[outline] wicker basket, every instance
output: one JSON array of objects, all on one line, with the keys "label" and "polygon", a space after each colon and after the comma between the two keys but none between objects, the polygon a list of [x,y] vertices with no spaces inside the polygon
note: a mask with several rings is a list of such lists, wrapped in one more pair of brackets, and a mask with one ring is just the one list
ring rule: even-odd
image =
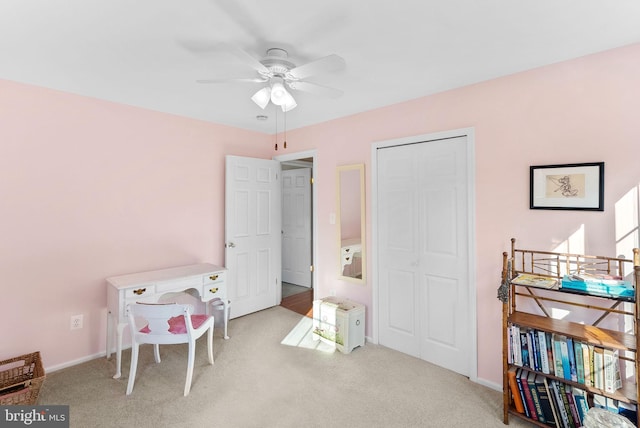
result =
[{"label": "wicker basket", "polygon": [[45,378],[45,374],[42,363],[40,352],[35,352],[6,360],[0,362],[0,405],[33,405],[37,404],[38,396],[43,382]]}]

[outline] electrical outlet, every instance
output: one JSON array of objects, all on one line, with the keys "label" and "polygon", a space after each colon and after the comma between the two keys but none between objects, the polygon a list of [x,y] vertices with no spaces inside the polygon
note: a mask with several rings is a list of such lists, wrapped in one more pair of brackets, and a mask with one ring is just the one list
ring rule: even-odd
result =
[{"label": "electrical outlet", "polygon": [[77,315],[72,315],[71,317],[70,324],[70,328],[71,330],[82,329],[83,327],[83,316],[84,315],[81,314]]}]

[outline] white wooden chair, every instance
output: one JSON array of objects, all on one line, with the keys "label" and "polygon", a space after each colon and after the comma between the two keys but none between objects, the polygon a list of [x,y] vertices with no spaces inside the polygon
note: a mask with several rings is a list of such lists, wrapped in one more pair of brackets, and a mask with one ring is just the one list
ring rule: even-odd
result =
[{"label": "white wooden chair", "polygon": [[[128,305],[127,309],[132,340],[131,364],[126,394],[130,395],[134,385],[138,361],[139,345],[146,343],[154,345],[154,354],[156,363],[160,363],[159,344],[171,344],[188,343],[188,360],[187,373],[184,391],[184,396],[188,396],[191,386],[195,356],[196,340],[206,332],[208,333],[208,355],[209,363],[213,365],[213,341],[214,319],[211,315],[197,314],[192,315],[193,307],[187,304],[153,304],[137,303]],[[136,318],[139,320],[144,319],[147,324],[136,324]],[[145,325],[140,329],[138,325]]]}]

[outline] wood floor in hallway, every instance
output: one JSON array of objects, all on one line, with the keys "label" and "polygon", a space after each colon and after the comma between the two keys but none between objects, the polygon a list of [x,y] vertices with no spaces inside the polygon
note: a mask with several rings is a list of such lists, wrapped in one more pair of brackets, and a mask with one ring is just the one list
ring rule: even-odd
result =
[{"label": "wood floor in hallway", "polygon": [[313,292],[313,288],[287,297],[282,298],[281,306],[300,314],[308,317],[312,317],[312,310]]}]

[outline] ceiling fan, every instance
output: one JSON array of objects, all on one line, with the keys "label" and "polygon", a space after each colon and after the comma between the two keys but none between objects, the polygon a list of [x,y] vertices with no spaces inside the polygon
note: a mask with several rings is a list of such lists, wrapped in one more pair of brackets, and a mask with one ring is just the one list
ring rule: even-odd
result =
[{"label": "ceiling fan", "polygon": [[280,48],[271,48],[266,51],[266,56],[258,60],[248,53],[238,48],[229,47],[232,53],[259,73],[253,78],[221,79],[211,79],[197,80],[198,83],[214,83],[237,82],[262,83],[266,84],[250,98],[264,110],[270,101],[275,105],[280,106],[282,111],[286,112],[296,107],[297,103],[287,88],[294,90],[335,98],[343,95],[341,90],[306,81],[304,79],[313,75],[340,70],[346,65],[344,59],[338,55],[332,54],[311,62],[297,66],[289,59],[287,50]]}]

